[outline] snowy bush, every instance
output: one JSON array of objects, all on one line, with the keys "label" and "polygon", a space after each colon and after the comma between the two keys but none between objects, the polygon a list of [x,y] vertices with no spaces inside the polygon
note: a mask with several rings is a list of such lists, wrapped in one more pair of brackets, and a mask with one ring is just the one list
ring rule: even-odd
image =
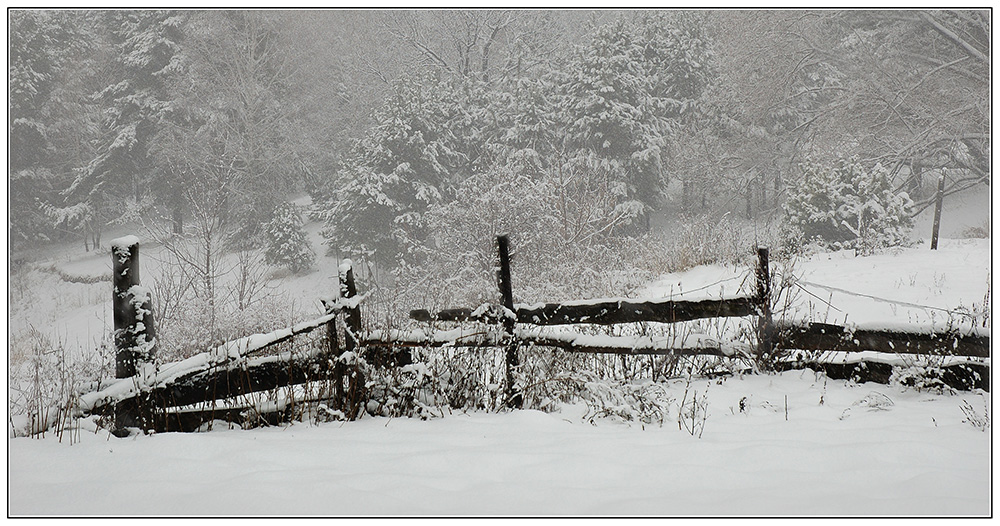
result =
[{"label": "snowy bush", "polygon": [[940,393],[951,390],[944,380],[944,368],[938,363],[933,363],[926,360],[922,360],[900,366],[894,366],[889,381],[890,385],[895,385],[914,388],[918,391],[930,391]]},{"label": "snowy bush", "polygon": [[444,380],[437,370],[430,369],[426,363],[418,362],[401,367],[396,367],[367,373],[368,381],[368,398],[366,402],[366,411],[373,416],[402,417],[417,417],[423,419],[444,416],[444,407],[450,407],[444,391]]},{"label": "snowy bush", "polygon": [[[527,346],[520,350],[521,364],[514,375],[523,395],[524,408],[559,413],[564,405],[583,404],[587,407],[582,419],[592,423],[605,419],[643,425],[663,425],[675,400],[665,384],[652,381],[649,377],[623,370],[623,361],[618,356],[592,356]],[[374,416],[431,418],[444,416],[454,411],[506,411],[505,364],[503,349],[413,349],[415,363],[399,368],[378,368],[366,365],[367,391],[366,412]]]},{"label": "snowy bush", "polygon": [[987,218],[980,226],[971,226],[962,231],[961,238],[978,239],[990,239],[990,235],[991,227],[990,222]]},{"label": "snowy bush", "polygon": [[186,358],[226,341],[256,333],[264,333],[289,325],[305,316],[301,309],[312,307],[298,302],[287,294],[277,292],[273,283],[269,283],[265,258],[260,249],[240,251],[233,254],[217,255],[212,268],[224,268],[227,272],[222,276],[198,276],[187,263],[205,255],[198,252],[199,241],[176,238],[166,245],[168,249],[159,267],[160,271],[152,276],[151,295],[158,342],[157,359],[162,363]]},{"label": "snowy bush", "polygon": [[667,265],[659,272],[676,272],[697,266],[709,264],[755,266],[757,257],[756,246],[772,247],[771,258],[775,260],[786,258],[789,254],[782,249],[787,234],[784,221],[776,219],[758,223],[727,215],[716,217],[709,215],[685,216],[669,229],[653,236],[653,241],[660,240],[661,246],[655,248],[662,253],[663,262]]},{"label": "snowy bush", "polygon": [[[469,178],[459,187],[455,201],[430,207],[423,217],[427,227],[428,240],[408,237],[406,243],[413,262],[396,269],[397,284],[407,293],[401,300],[411,308],[472,306],[498,302],[498,291],[493,276],[497,258],[495,240],[497,235],[508,234],[512,247],[512,261],[517,301],[557,300],[621,294],[652,276],[634,269],[634,250],[641,244],[632,239],[612,236],[614,229],[627,223],[634,214],[620,208],[622,201],[611,182],[600,173],[579,172],[561,181],[558,173],[534,177],[506,168],[499,168]],[[621,279],[629,283],[612,282]]]},{"label": "snowy bush", "polygon": [[801,167],[802,177],[790,183],[784,208],[790,224],[801,231],[805,241],[817,241],[835,249],[856,249],[859,254],[871,254],[877,249],[906,244],[912,223],[910,212],[912,202],[905,192],[897,192],[893,189],[886,172],[879,164],[869,169],[855,158],[837,161],[833,166],[805,162]]},{"label": "snowy bush", "polygon": [[890,411],[895,404],[887,395],[876,391],[873,391],[864,397],[856,401],[842,411],[839,420],[845,420],[851,416],[855,409],[859,411],[863,408],[870,412],[877,412]]},{"label": "snowy bush", "polygon": [[626,381],[608,381],[588,381],[583,383],[580,396],[588,404],[588,412],[583,418],[592,423],[598,418],[610,418],[623,421],[662,426],[669,413],[669,409],[674,400],[668,394],[663,385],[649,381],[630,382]]},{"label": "snowy bush", "polygon": [[268,264],[287,266],[293,273],[297,274],[309,268],[313,263],[315,256],[310,243],[302,227],[303,223],[301,213],[298,207],[291,203],[286,202],[275,207],[272,218],[265,226],[264,231],[267,248],[265,254],[265,259]]},{"label": "snowy bush", "polygon": [[402,367],[384,368],[368,367],[366,371],[368,395],[366,406],[367,413],[375,416],[431,418],[443,416],[452,411],[482,410],[495,411],[505,407],[500,383],[504,373],[503,362],[492,357],[488,352],[477,349],[413,349],[416,362]]},{"label": "snowy bush", "polygon": [[692,382],[693,378],[690,370],[687,375],[685,387],[683,395],[679,404],[677,417],[678,429],[686,431],[692,436],[696,436],[700,439],[703,433],[708,416],[708,403],[707,392],[710,384],[707,384],[700,396],[696,388],[692,390]]}]

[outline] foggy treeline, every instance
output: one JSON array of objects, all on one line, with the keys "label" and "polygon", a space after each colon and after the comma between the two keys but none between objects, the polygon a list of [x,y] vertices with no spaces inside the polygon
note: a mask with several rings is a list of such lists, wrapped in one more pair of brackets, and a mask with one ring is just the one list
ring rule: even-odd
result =
[{"label": "foggy treeline", "polygon": [[310,217],[327,222],[323,234],[332,250],[373,252],[385,264],[416,265],[440,254],[467,254],[461,245],[472,232],[522,231],[521,247],[536,242],[539,250],[589,246],[604,239],[643,235],[658,212],[696,216],[729,211],[744,217],[785,217],[788,190],[821,168],[879,174],[888,193],[908,197],[902,212],[911,216],[925,209],[943,174],[947,192],[990,181],[990,23],[988,11],[294,11],[66,11],[10,10],[9,15],[9,213],[11,241],[15,250],[44,240],[81,239],[81,249],[101,248],[101,233],[114,223],[133,222],[165,225],[175,235],[197,235],[206,243],[238,248],[259,247],[284,239],[266,228],[288,218],[286,201],[307,193],[311,198]]}]

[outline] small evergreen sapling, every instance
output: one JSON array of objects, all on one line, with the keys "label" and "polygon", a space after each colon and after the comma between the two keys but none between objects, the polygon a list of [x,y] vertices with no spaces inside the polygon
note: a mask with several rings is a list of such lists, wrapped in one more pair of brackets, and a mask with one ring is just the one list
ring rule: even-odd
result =
[{"label": "small evergreen sapling", "polygon": [[841,159],[832,166],[810,163],[801,165],[802,177],[790,185],[787,202],[784,207],[791,225],[800,231],[806,241],[815,241],[834,249],[856,249],[860,255],[868,255],[881,248],[904,245],[908,240],[908,233],[913,224],[910,214],[912,202],[906,193],[894,190],[884,169],[879,164],[868,170],[856,159]]},{"label": "small evergreen sapling", "polygon": [[268,264],[288,267],[294,273],[299,273],[310,268],[314,260],[315,256],[302,227],[303,223],[300,209],[293,204],[287,202],[278,205],[275,209],[271,221],[266,224],[265,233],[267,244],[265,259]]}]

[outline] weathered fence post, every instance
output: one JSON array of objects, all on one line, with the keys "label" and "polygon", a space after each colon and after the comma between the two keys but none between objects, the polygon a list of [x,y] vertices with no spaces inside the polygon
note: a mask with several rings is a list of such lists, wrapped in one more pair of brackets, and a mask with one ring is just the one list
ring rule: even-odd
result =
[{"label": "weathered fence post", "polygon": [[134,236],[127,236],[111,241],[113,272],[113,301],[114,337],[116,349],[116,378],[126,378],[135,376],[145,364],[151,363],[154,357],[155,343],[155,328],[149,293],[140,286],[139,271],[138,238]]},{"label": "weathered fence post", "polygon": [[757,281],[756,297],[759,311],[758,324],[758,335],[759,339],[757,353],[759,359],[771,359],[774,345],[773,336],[774,329],[771,308],[771,279],[769,269],[769,252],[767,247],[758,247],[758,262],[756,271]]},{"label": "weathered fence post", "polygon": [[[360,403],[363,399],[364,377],[360,364],[359,340],[361,332],[361,321],[360,306],[356,305],[346,309],[345,351],[352,353],[351,363],[347,363],[338,358],[335,370],[336,394],[348,420],[355,419],[360,409]],[[349,259],[345,259],[340,265],[339,269],[340,289],[340,297],[346,299],[357,297],[357,290],[353,270],[353,262]],[[349,392],[344,392],[343,380],[345,375],[349,375]]]},{"label": "weathered fence post", "polygon": [[939,178],[936,196],[935,209],[932,229],[931,250],[936,250],[938,245],[938,241],[944,193],[945,177],[943,174]]},{"label": "weathered fence post", "polygon": [[[358,345],[357,338],[361,331],[361,318],[359,304],[347,309],[346,326],[352,332],[348,332],[346,344],[349,351],[354,351]],[[341,296],[346,299],[352,298],[357,295],[357,291],[353,269],[353,263],[350,259],[346,259],[340,266]]]},{"label": "weathered fence post", "polygon": [[[333,318],[327,324],[328,349],[334,381],[334,409],[341,409],[344,397],[342,378],[342,367],[338,359],[340,352],[340,344],[338,334],[337,322],[339,317],[339,307],[333,306],[328,306],[327,312],[335,314]],[[338,299],[340,294],[338,289]]]},{"label": "weathered fence post", "polygon": [[[111,241],[113,280],[113,306],[114,338],[116,350],[115,378],[136,377],[140,388],[148,385],[154,374],[155,340],[155,327],[149,291],[140,285],[138,252],[139,242],[137,236],[125,236]],[[153,427],[153,408],[149,399],[140,395],[134,404],[127,404],[115,410],[115,434],[127,435],[125,428],[139,426],[146,430]]]},{"label": "weathered fence post", "polygon": [[[516,386],[515,373],[520,364],[517,352],[518,345],[514,335],[515,319],[505,315],[503,322],[505,332],[511,337],[511,341],[506,350],[506,366],[507,402],[509,407],[521,408],[523,404],[523,395]],[[500,268],[498,278],[498,282],[504,306],[510,313],[514,312],[512,293],[509,247],[509,241],[507,235],[499,235],[497,239]]]}]

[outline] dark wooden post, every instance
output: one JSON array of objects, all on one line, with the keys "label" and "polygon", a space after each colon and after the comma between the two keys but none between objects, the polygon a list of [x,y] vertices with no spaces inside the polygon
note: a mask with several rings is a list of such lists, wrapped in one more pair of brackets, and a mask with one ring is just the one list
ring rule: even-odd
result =
[{"label": "dark wooden post", "polygon": [[[116,349],[116,378],[137,377],[141,386],[150,380],[152,372],[146,365],[152,364],[155,356],[155,325],[149,292],[140,285],[138,248],[139,240],[134,236],[127,236],[111,241],[113,280],[113,306],[114,338]],[[126,428],[138,426],[150,430],[153,426],[153,406],[148,396],[142,395],[134,399],[135,403],[116,406],[114,434],[124,436],[128,434]]]},{"label": "dark wooden post", "polygon": [[113,296],[114,337],[116,349],[116,378],[127,378],[136,375],[140,364],[151,362],[154,357],[155,328],[149,292],[140,288],[139,265],[139,239],[133,235],[112,240]]},{"label": "dark wooden post", "polygon": [[756,293],[759,311],[758,324],[758,359],[766,360],[771,358],[773,351],[773,321],[771,309],[771,281],[769,269],[769,253],[767,247],[758,247],[758,262],[756,271],[757,279],[757,289]]},{"label": "dark wooden post", "polygon": [[[352,351],[356,349],[357,345],[357,336],[360,335],[361,327],[361,323],[360,306],[347,309],[346,324],[349,331],[346,342],[347,350]],[[353,270],[353,262],[348,259],[342,263],[340,269],[341,291],[341,297],[348,299],[357,296],[357,290]]]},{"label": "dark wooden post", "polygon": [[[354,420],[360,412],[365,380],[363,372],[360,367],[360,359],[359,340],[361,333],[361,322],[360,305],[346,309],[345,351],[355,353],[353,364],[344,363],[338,359],[335,369],[335,378],[338,400],[342,402],[342,407],[348,420]],[[339,270],[340,284],[340,294],[342,298],[347,299],[358,296],[353,270],[353,262],[348,258],[341,263]],[[343,379],[349,374],[349,392],[345,393]]]},{"label": "dark wooden post", "polygon": [[[515,373],[520,364],[517,352],[518,345],[514,335],[515,319],[505,316],[503,322],[505,332],[511,336],[511,341],[506,350],[506,364],[507,402],[509,407],[521,408],[523,404],[523,395],[516,386]],[[513,303],[510,264],[509,243],[507,235],[499,235],[497,239],[500,268],[498,275],[498,282],[504,307],[513,313]]]},{"label": "dark wooden post", "polygon": [[342,378],[342,369],[338,360],[340,353],[340,345],[337,326],[337,322],[339,318],[339,311],[334,310],[334,306],[327,306],[327,313],[337,313],[327,324],[328,348],[330,364],[331,369],[327,370],[333,373],[334,383],[334,392],[333,403],[334,409],[341,409],[344,396]]},{"label": "dark wooden post", "polygon": [[941,214],[943,202],[945,179],[943,174],[939,177],[936,197],[935,208],[932,231],[931,246],[931,250],[937,250],[938,242]]}]

